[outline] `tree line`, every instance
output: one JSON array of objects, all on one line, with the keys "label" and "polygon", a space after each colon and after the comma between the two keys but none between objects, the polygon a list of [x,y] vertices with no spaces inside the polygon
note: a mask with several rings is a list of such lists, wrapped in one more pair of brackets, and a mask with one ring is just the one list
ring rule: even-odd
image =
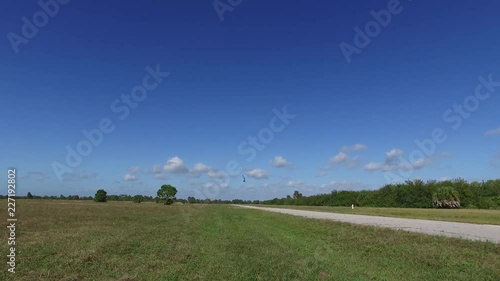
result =
[{"label": "tree line", "polygon": [[[90,196],[86,196],[70,195],[66,196],[62,195],[58,196],[41,196],[33,195],[29,191],[27,196],[16,196],[17,198],[32,199],[66,200],[85,200],[102,202],[113,201],[126,201],[133,202],[137,203],[146,202],[164,203],[160,197],[156,196],[157,197],[142,195],[138,195],[132,196],[127,194],[113,195],[106,195],[105,197],[102,195]],[[214,199],[204,198],[206,199],[201,199],[193,197],[188,197],[187,199],[179,198],[172,199],[172,202],[188,203],[195,204],[259,204],[263,201],[257,200],[250,200],[234,199],[230,200]],[[6,196],[0,195],[0,199],[4,199],[8,197]]]},{"label": "tree line", "polygon": [[490,209],[500,209],[500,179],[479,182],[475,181],[471,182],[459,178],[454,180],[438,181],[431,180],[425,182],[421,180],[415,180],[397,184],[388,184],[377,190],[345,191],[333,191],[329,193],[310,196],[304,196],[296,190],[292,196],[263,201],[262,204],[279,205],[335,206],[350,206],[353,204],[360,207],[387,207],[410,208],[453,208]]},{"label": "tree line", "polygon": [[[95,196],[62,195],[58,196],[42,196],[32,195],[30,191],[25,197],[18,196],[18,198],[36,199],[91,200],[99,202],[113,201],[150,202],[163,203],[169,205],[175,202],[195,204],[252,204],[285,205],[326,206],[349,206],[354,205],[360,207],[387,207],[410,208],[456,208],[487,209],[500,209],[500,179],[479,182],[475,181],[471,182],[459,178],[454,180],[438,181],[432,180],[428,181],[416,180],[395,184],[388,184],[377,190],[363,190],[357,191],[335,190],[329,193],[305,196],[297,190],[283,198],[275,198],[271,200],[249,200],[235,199],[231,200],[213,199],[201,199],[190,196],[186,199],[176,198],[177,189],[170,185],[162,185],[158,191],[156,197],[141,195],[132,196],[127,194],[113,195],[107,195],[106,191],[102,189],[98,190]],[[0,196],[1,199],[8,196]]]},{"label": "tree line", "polygon": [[[108,195],[104,189],[99,189],[94,196],[88,196],[70,195],[66,196],[62,195],[58,196],[48,196],[46,195],[42,196],[34,195],[29,191],[26,196],[17,196],[17,198],[32,199],[68,200],[86,200],[99,202],[116,201],[128,201],[136,203],[147,202],[163,203],[167,205],[173,204],[175,202],[197,204],[259,204],[260,200],[247,200],[235,199],[231,200],[211,199],[206,198],[204,199],[198,199],[194,197],[189,197],[186,199],[176,198],[177,190],[174,186],[167,184],[163,184],[157,192],[157,197],[142,195],[140,194],[133,196],[127,194],[113,195]],[[7,196],[0,195],[0,199],[7,198]]]}]

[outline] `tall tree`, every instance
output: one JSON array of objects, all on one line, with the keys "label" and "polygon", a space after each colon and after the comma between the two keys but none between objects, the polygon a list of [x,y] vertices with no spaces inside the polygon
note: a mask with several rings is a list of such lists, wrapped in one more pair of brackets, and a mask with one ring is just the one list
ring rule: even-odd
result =
[{"label": "tall tree", "polygon": [[293,198],[296,199],[301,198],[303,197],[302,193],[299,193],[299,191],[295,190],[293,194]]},{"label": "tall tree", "polygon": [[106,202],[107,200],[107,192],[105,190],[101,189],[100,189],[96,192],[95,197],[95,201],[98,202]]},{"label": "tall tree", "polygon": [[172,204],[174,199],[177,192],[177,190],[174,186],[165,184],[161,186],[157,193],[157,196],[165,201],[164,205],[165,204],[169,205]]}]

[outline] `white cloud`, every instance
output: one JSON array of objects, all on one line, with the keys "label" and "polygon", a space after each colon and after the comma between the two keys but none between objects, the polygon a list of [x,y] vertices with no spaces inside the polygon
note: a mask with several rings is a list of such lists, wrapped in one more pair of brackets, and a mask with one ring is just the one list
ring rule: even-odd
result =
[{"label": "white cloud", "polygon": [[287,184],[288,187],[299,188],[303,187],[304,185],[305,184],[301,181],[289,181]]},{"label": "white cloud", "polygon": [[256,179],[265,179],[269,178],[269,176],[267,172],[262,169],[254,169],[246,172],[246,175],[249,177]]},{"label": "white cloud", "polygon": [[426,166],[431,164],[432,162],[433,161],[429,158],[421,158],[412,163],[414,169],[420,169]]},{"label": "white cloud", "polygon": [[[398,149],[393,149],[387,152],[386,153],[386,157],[383,163],[372,162],[365,165],[365,170],[368,171],[377,171],[375,170],[388,171],[402,169],[408,169],[409,167],[408,162],[405,166],[401,161],[401,158],[404,154],[402,150]],[[419,166],[420,166],[424,163],[420,163]],[[420,161],[422,159],[420,159],[416,161]]]},{"label": "white cloud", "polygon": [[184,164],[183,160],[177,156],[176,156],[167,161],[167,162],[164,166],[164,170],[167,172],[172,173],[176,173],[181,174],[179,173],[184,173],[188,172],[188,169]]},{"label": "white cloud", "polygon": [[422,158],[415,160],[411,163],[405,159],[402,158],[404,154],[402,150],[398,149],[393,149],[385,153],[386,157],[383,163],[372,162],[365,165],[364,169],[367,171],[378,171],[376,170],[385,171],[402,170],[417,169],[415,170],[421,169],[433,163],[433,160],[440,158],[444,158],[451,157],[453,154],[447,152],[428,157]]},{"label": "white cloud", "polygon": [[193,173],[207,173],[214,170],[213,169],[213,168],[209,166],[202,163],[197,163],[192,170]]},{"label": "white cloud", "polygon": [[128,173],[123,177],[123,180],[128,181],[135,181],[137,180],[136,176],[132,175]]},{"label": "white cloud", "polygon": [[210,188],[214,187],[214,183],[211,182],[203,184],[203,188]]},{"label": "white cloud", "polygon": [[500,128],[496,128],[498,129],[487,130],[489,131],[485,132],[485,136],[489,136],[496,135],[500,134]]},{"label": "white cloud", "polygon": [[387,160],[391,160],[396,159],[402,156],[403,156],[404,152],[399,149],[392,149],[386,153],[386,158]]},{"label": "white cloud", "polygon": [[333,168],[334,165],[344,165],[348,168],[350,169],[355,168],[360,164],[361,160],[361,158],[357,156],[353,157],[350,157],[347,153],[343,152],[339,152],[338,154],[334,156],[329,159],[329,165],[324,168],[324,169],[328,170]]},{"label": "white cloud", "polygon": [[339,152],[339,153],[331,158],[330,158],[329,162],[332,164],[338,164],[346,162],[349,158],[349,157],[346,153],[342,152]]},{"label": "white cloud", "polygon": [[283,167],[291,167],[292,165],[291,163],[287,161],[284,157],[280,156],[275,156],[273,160],[270,161],[271,165],[274,165],[272,166],[280,168]]},{"label": "white cloud", "polygon": [[214,177],[214,175],[217,175],[217,169],[202,163],[198,163],[190,170],[190,174],[193,176],[198,177],[202,175],[202,174],[206,174],[210,177]]},{"label": "white cloud", "polygon": [[344,146],[342,149],[343,152],[348,152],[355,151],[364,150],[368,148],[366,145],[360,144],[356,144],[352,146]]},{"label": "white cloud", "polygon": [[370,171],[381,170],[385,170],[384,167],[386,165],[379,163],[372,162],[365,165],[365,170]]},{"label": "white cloud", "polygon": [[220,171],[212,170],[207,173],[207,175],[208,177],[213,178],[223,178],[227,176],[228,174],[222,171]]},{"label": "white cloud", "polygon": [[333,168],[335,164],[336,165],[346,165],[344,166],[348,168],[351,169],[358,167],[361,161],[361,157],[357,156],[352,157],[347,154],[350,152],[364,150],[368,148],[366,145],[362,144],[354,144],[356,145],[342,147],[341,151],[337,154],[329,159],[329,165],[324,168],[325,170],[329,170]]},{"label": "white cloud", "polygon": [[210,178],[224,178],[229,177],[235,175],[231,175],[226,172],[217,169],[208,165],[201,163],[197,163],[189,172],[192,176],[196,177],[200,177],[201,175],[205,174]]}]

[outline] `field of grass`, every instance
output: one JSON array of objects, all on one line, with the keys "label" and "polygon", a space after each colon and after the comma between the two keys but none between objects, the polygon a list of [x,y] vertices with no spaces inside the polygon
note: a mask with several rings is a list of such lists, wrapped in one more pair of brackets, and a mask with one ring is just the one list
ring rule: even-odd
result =
[{"label": "field of grass", "polygon": [[[224,205],[176,205],[168,206],[152,203],[111,202],[103,203],[67,201],[17,200],[18,227],[17,232],[17,264],[15,278],[4,270],[0,275],[0,280],[255,280],[497,280],[500,275],[500,245],[418,234],[379,228],[352,225],[329,221],[316,220]],[[0,248],[6,260],[7,246],[5,241]]]},{"label": "field of grass", "polygon": [[461,209],[428,209],[406,208],[384,208],[362,207],[357,207],[353,210],[349,207],[310,206],[278,205],[252,205],[254,206],[269,207],[295,209],[315,211],[330,212],[347,214],[370,215],[379,216],[434,220],[483,224],[500,225],[500,210]]}]

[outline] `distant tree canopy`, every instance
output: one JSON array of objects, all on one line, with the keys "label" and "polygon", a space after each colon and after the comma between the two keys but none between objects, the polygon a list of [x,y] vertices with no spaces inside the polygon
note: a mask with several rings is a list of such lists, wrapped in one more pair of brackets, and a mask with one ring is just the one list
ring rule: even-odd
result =
[{"label": "distant tree canopy", "polygon": [[144,199],[145,198],[141,195],[135,195],[133,199],[133,202],[136,203],[141,203]]},{"label": "distant tree canopy", "polygon": [[96,192],[95,197],[95,201],[98,202],[106,202],[107,200],[107,192],[105,190],[101,189],[100,189]]},{"label": "distant tree canopy", "polygon": [[175,199],[175,195],[177,194],[177,190],[174,186],[165,184],[161,186],[157,193],[157,195],[161,200],[165,200],[165,202],[164,203],[168,205],[172,204]]},{"label": "distant tree canopy", "polygon": [[298,192],[300,191],[295,190],[293,194],[293,199],[303,198],[301,197],[303,197],[302,193]]},{"label": "distant tree canopy", "polygon": [[[186,203],[219,204],[263,204],[286,205],[333,206],[344,206],[349,207],[353,204],[357,206],[378,207],[423,208],[457,208],[500,209],[500,179],[477,182],[468,182],[462,179],[442,181],[427,181],[417,180],[396,184],[388,184],[377,190],[341,191],[334,190],[330,193],[308,196],[304,196],[296,189],[292,195],[287,195],[283,198],[276,198],[264,201],[235,199],[231,200],[213,199],[201,199],[190,196],[187,200],[174,198],[178,190],[170,185],[163,185],[158,192],[156,197],[141,195],[132,196],[127,194],[113,195],[107,195],[105,191],[101,189],[97,192],[95,197],[74,195],[46,196],[37,196],[30,193],[24,198],[61,200],[94,200],[99,202],[114,201],[131,201],[139,203],[144,201],[171,204],[175,201]],[[0,198],[7,198],[7,195],[0,195]]]},{"label": "distant tree canopy", "polygon": [[462,179],[454,179],[456,180],[438,181],[429,181],[425,182],[421,180],[407,181],[403,183],[386,185],[377,190],[343,191],[339,191],[335,190],[330,193],[307,196],[303,196],[296,190],[292,196],[262,201],[261,204],[284,205],[336,206],[344,206],[348,207],[352,204],[357,206],[376,207],[424,208],[458,208],[456,207],[487,209],[500,209],[500,179],[484,181],[485,182],[468,182]]}]

